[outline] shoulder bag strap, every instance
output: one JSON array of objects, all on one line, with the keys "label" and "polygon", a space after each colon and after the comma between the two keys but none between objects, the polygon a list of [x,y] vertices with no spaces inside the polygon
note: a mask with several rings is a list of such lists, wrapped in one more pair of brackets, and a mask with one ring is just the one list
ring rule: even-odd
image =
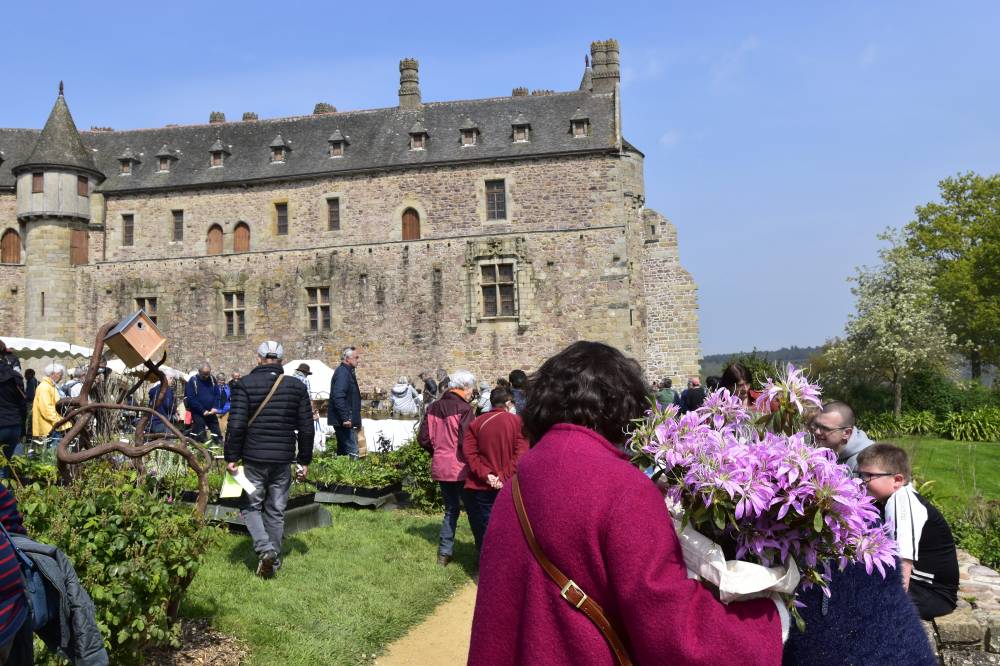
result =
[{"label": "shoulder bag strap", "polygon": [[618,632],[599,604],[585,593],[574,581],[570,579],[549,560],[542,550],[535,537],[524,507],[516,473],[512,478],[512,488],[515,507],[524,536],[536,560],[546,573],[561,589],[560,596],[576,609],[585,614],[596,626],[607,641],[615,656],[617,663],[621,666],[632,666],[632,662]]},{"label": "shoulder bag strap", "polygon": [[270,390],[264,399],[257,408],[254,413],[250,418],[247,425],[248,427],[252,424],[272,398],[285,376],[284,374],[280,374],[273,384]]}]

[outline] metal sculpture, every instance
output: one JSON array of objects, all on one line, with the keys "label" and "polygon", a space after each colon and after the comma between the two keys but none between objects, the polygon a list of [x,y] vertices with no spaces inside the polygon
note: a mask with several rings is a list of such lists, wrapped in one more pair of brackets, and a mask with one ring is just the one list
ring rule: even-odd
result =
[{"label": "metal sculpture", "polygon": [[[125,403],[149,377],[159,378],[162,387],[167,387],[167,378],[160,368],[166,359],[166,352],[158,362],[147,360],[144,364],[148,371],[135,382],[117,403],[94,403],[89,401],[89,394],[100,370],[106,335],[118,324],[108,322],[97,331],[89,368],[83,381],[79,397],[63,399],[59,403],[69,407],[69,411],[55,424],[54,429],[65,423],[72,423],[71,427],[64,433],[57,447],[57,459],[61,478],[67,483],[70,479],[70,465],[78,464],[112,453],[119,453],[133,459],[141,458],[156,450],[166,450],[181,456],[198,477],[197,510],[204,514],[207,506],[209,494],[207,472],[213,462],[207,449],[185,435],[167,419],[160,418],[168,432],[148,435],[146,431],[152,416],[157,416],[167,390],[158,391],[153,407]],[[98,410],[136,412],[140,414],[132,441],[112,441],[89,446],[88,425],[93,421]],[[71,451],[69,446],[78,436],[85,445],[79,451]]]}]

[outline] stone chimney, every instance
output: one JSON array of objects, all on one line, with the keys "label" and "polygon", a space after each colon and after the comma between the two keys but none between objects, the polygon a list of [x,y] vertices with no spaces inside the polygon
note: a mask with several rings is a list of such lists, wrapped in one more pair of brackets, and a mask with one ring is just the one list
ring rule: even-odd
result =
[{"label": "stone chimney", "polygon": [[593,93],[609,93],[614,91],[616,86],[620,81],[620,66],[619,45],[616,39],[609,39],[605,41],[596,41],[591,44],[591,58]]},{"label": "stone chimney", "polygon": [[416,59],[406,58],[400,61],[399,68],[400,73],[399,106],[402,109],[419,109],[421,106],[421,98],[419,86],[418,68],[419,64]]},{"label": "stone chimney", "polygon": [[209,123],[214,124],[225,123],[226,121],[224,112],[216,111],[210,112]]},{"label": "stone chimney", "polygon": [[255,121],[259,119],[257,112],[247,111],[242,114],[242,121]]}]

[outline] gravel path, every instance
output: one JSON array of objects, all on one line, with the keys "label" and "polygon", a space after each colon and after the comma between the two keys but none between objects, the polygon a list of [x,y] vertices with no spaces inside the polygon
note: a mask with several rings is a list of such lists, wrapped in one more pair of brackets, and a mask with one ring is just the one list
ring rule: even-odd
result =
[{"label": "gravel path", "polygon": [[375,666],[459,666],[466,663],[477,588],[474,582],[470,582],[456,593],[451,599],[437,607],[431,616],[415,627],[406,635],[388,647],[384,655],[376,659]]}]

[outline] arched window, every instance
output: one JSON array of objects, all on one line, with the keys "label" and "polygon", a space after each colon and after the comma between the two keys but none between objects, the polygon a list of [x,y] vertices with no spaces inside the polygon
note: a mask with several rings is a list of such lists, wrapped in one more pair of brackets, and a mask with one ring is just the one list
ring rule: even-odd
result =
[{"label": "arched window", "polygon": [[245,222],[240,222],[235,226],[234,233],[234,252],[247,252],[250,248],[250,228]]},{"label": "arched window", "polygon": [[223,249],[223,233],[222,228],[218,225],[212,225],[208,231],[207,242],[207,255],[217,255],[222,253]]},{"label": "arched window", "polygon": [[21,261],[21,241],[19,233],[13,229],[7,229],[0,238],[0,263],[8,263],[19,264]]},{"label": "arched window", "polygon": [[412,208],[408,208],[403,212],[402,219],[402,240],[416,240],[420,239],[420,220],[418,212]]}]

